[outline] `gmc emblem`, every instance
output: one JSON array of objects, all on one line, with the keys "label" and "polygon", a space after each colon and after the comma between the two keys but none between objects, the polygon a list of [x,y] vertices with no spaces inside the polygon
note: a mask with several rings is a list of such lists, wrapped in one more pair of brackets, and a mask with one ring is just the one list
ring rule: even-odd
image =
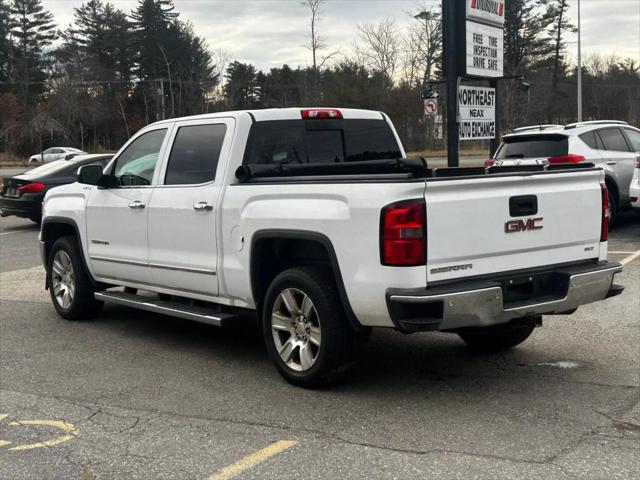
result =
[{"label": "gmc emblem", "polygon": [[538,230],[543,229],[543,226],[538,224],[543,221],[543,216],[538,218],[532,218],[525,220],[521,219],[517,220],[506,221],[504,229],[505,233],[509,233],[522,232],[532,230]]}]

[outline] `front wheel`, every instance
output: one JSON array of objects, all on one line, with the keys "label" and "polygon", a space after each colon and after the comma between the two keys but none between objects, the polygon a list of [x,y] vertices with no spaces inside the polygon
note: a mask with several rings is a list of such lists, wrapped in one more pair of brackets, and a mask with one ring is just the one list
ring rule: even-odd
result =
[{"label": "front wheel", "polygon": [[533,324],[524,324],[520,325],[498,325],[490,327],[476,328],[458,332],[458,335],[471,347],[477,350],[488,351],[496,351],[505,350],[516,346],[527,340],[532,333],[535,327]]},{"label": "front wheel", "polygon": [[279,274],[272,282],[267,292],[263,309],[263,333],[268,352],[273,363],[284,378],[292,384],[309,388],[318,387],[339,379],[346,373],[351,365],[359,338],[347,322],[332,275],[324,269],[313,267],[300,267],[287,270]]},{"label": "front wheel", "polygon": [[89,318],[100,312],[104,302],[96,301],[94,297],[95,290],[83,263],[80,250],[75,237],[68,236],[59,238],[53,245],[48,260],[48,273],[47,277],[48,287],[53,305],[59,315],[68,320],[80,320]]}]

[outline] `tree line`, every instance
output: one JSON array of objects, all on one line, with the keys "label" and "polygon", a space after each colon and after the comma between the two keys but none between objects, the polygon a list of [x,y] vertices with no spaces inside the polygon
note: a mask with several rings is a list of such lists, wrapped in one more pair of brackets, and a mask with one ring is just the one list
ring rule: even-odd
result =
[{"label": "tree line", "polygon": [[[173,0],[140,0],[132,12],[125,12],[104,0],[89,0],[74,9],[73,23],[62,29],[39,0],[0,0],[0,149],[22,155],[59,142],[90,150],[115,150],[142,126],[160,119],[225,110],[301,106],[337,106],[383,110],[391,116],[408,151],[442,146],[435,136],[433,118],[424,116],[420,95],[426,89],[437,88],[442,78],[442,38],[441,7],[432,3],[418,3],[407,15],[407,27],[389,18],[356,27],[354,44],[346,51],[333,47],[322,33],[322,19],[327,0],[300,0],[299,9],[307,15],[309,65],[292,67],[287,64],[264,72],[223,50],[214,50],[176,10]],[[568,0],[510,0],[506,2],[504,76],[517,77],[500,81],[499,113],[503,130],[527,124],[566,123],[576,119],[576,70],[567,57],[567,34],[576,29],[568,20]],[[640,124],[640,67],[637,60],[592,55],[583,68],[584,118],[619,119]]]}]

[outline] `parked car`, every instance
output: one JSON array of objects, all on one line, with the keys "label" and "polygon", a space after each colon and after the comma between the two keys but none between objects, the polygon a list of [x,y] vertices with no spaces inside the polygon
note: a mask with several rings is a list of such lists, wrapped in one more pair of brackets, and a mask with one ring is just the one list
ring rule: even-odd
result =
[{"label": "parked car", "polygon": [[61,317],[72,320],[90,319],[107,302],[220,326],[236,323],[255,311],[273,364],[288,382],[307,387],[319,386],[342,375],[357,358],[358,345],[374,327],[394,328],[403,332],[445,331],[455,333],[474,348],[507,349],[526,340],[545,314],[571,314],[580,306],[619,294],[623,288],[612,283],[622,265],[607,261],[607,194],[604,170],[565,165],[545,171],[490,174],[483,168],[430,170],[423,158],[407,158],[391,121],[382,112],[350,109],[290,108],[217,113],[162,121],[146,127],[133,136],[105,169],[89,165],[79,169],[77,183],[49,190],[44,201],[40,243],[52,304]]},{"label": "parked car", "polygon": [[496,166],[574,163],[592,163],[604,169],[611,211],[611,224],[613,224],[617,213],[630,205],[629,187],[633,174],[636,160],[640,155],[640,130],[621,121],[587,121],[565,125],[542,125],[518,128],[502,138],[502,142],[492,160],[487,161],[487,166]]},{"label": "parked car", "polygon": [[634,170],[633,178],[630,187],[630,199],[632,207],[639,208],[640,210],[640,156],[636,160],[636,166]]},{"label": "parked car", "polygon": [[44,163],[48,163],[56,160],[65,159],[69,159],[75,156],[79,155],[86,154],[86,152],[75,148],[69,147],[52,147],[47,149],[39,154],[33,155],[29,158],[29,163],[37,162]]},{"label": "parked car", "polygon": [[98,164],[104,167],[113,156],[112,154],[106,155],[102,154],[92,155],[85,154],[77,156],[70,160],[57,160],[32,169],[22,174],[4,178],[0,192],[0,214],[3,218],[10,215],[27,218],[37,223],[41,221],[41,205],[47,191],[54,187],[74,182],[76,173],[79,167],[90,164]]}]

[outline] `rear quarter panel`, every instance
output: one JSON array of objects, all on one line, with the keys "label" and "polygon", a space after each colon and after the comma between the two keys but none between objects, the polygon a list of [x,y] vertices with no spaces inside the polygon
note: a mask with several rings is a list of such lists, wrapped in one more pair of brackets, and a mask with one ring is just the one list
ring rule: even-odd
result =
[{"label": "rear quarter panel", "polygon": [[249,276],[252,238],[260,231],[277,229],[320,233],[329,239],[335,252],[349,302],[358,319],[363,325],[380,326],[392,326],[387,310],[385,295],[387,288],[416,288],[425,286],[425,267],[387,267],[381,265],[379,235],[381,210],[386,205],[397,201],[422,197],[424,193],[424,181],[407,183],[350,183],[314,184],[310,183],[292,184],[240,184],[227,187],[223,204],[222,225],[220,294],[236,298],[239,303],[254,307]]}]

